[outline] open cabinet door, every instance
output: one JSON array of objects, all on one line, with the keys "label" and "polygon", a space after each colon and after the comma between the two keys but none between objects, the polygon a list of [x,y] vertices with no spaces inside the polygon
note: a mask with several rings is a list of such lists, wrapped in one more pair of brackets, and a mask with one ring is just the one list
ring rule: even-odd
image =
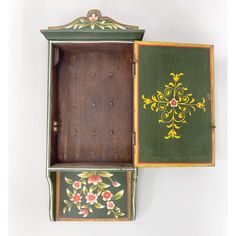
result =
[{"label": "open cabinet door", "polygon": [[136,136],[134,147],[134,163],[135,167],[183,166],[214,166],[215,162],[214,153],[214,130],[215,126],[214,115],[214,92],[213,69],[213,45],[203,45],[168,43],[148,42],[136,41],[134,44],[134,59],[135,63],[134,80],[134,132]]}]

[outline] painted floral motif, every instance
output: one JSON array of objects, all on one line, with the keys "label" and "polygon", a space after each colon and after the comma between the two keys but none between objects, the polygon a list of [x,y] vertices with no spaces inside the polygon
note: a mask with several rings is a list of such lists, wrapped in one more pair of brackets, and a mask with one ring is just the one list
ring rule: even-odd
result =
[{"label": "painted floral motif", "polygon": [[77,189],[77,190],[81,188],[81,182],[77,181],[74,181],[73,186],[73,188]]},{"label": "painted floral motif", "polygon": [[112,180],[113,174],[107,171],[84,171],[77,175],[78,179],[75,180],[65,177],[65,182],[69,185],[65,192],[69,199],[64,199],[64,203],[63,214],[70,214],[72,207],[76,207],[79,215],[84,218],[92,214],[94,209],[102,209],[106,211],[107,215],[113,214],[116,219],[125,215],[117,205],[119,201],[123,196],[124,190],[113,192],[108,189],[112,186],[116,188],[120,187],[121,185],[120,183]]},{"label": "painted floral motif", "polygon": [[102,195],[103,201],[106,201],[111,200],[111,199],[113,195],[109,190],[107,190],[103,192]]},{"label": "painted floral motif", "polygon": [[113,181],[112,184],[114,187],[120,187],[120,183],[116,182],[118,181]]},{"label": "painted floral motif", "polygon": [[72,197],[70,200],[75,204],[78,204],[76,203],[81,202],[82,196],[78,193],[74,193],[73,192]]},{"label": "painted floral motif", "polygon": [[113,201],[109,201],[108,203],[107,201],[107,209],[108,209],[112,210],[115,206],[114,202]]},{"label": "painted floral motif", "polygon": [[100,182],[102,182],[102,180],[100,176],[99,175],[95,175],[95,174],[91,176],[88,178],[88,183],[90,184],[91,183],[95,185],[96,185]]},{"label": "painted floral motif", "polygon": [[112,29],[116,30],[119,29],[125,30],[127,29],[123,26],[119,24],[108,20],[109,19],[103,20],[99,20],[99,16],[95,13],[93,13],[87,18],[79,19],[75,21],[69,25],[64,28],[70,29],[69,28],[77,29],[86,28],[87,28],[95,29],[96,28],[104,30],[107,29]]},{"label": "painted floral motif", "polygon": [[192,93],[188,92],[188,88],[184,87],[183,88],[183,84],[178,82],[184,74],[182,73],[177,74],[169,73],[172,78],[173,82],[170,82],[167,84],[165,86],[164,92],[157,91],[151,98],[146,98],[142,94],[143,103],[144,101],[143,108],[147,110],[147,106],[150,105],[150,109],[155,112],[161,112],[159,121],[157,122],[165,124],[169,131],[166,136],[163,137],[166,139],[179,139],[182,137],[176,132],[181,128],[180,124],[184,124],[187,123],[186,119],[186,115],[191,116],[193,111],[195,112],[196,108],[201,109],[205,112],[206,111],[205,106],[205,100],[203,97],[201,102],[195,102],[195,98],[192,97]]}]

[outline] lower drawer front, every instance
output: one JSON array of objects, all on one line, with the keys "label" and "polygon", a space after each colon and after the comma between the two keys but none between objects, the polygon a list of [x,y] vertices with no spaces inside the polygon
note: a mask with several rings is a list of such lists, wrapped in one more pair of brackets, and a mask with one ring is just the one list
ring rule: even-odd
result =
[{"label": "lower drawer front", "polygon": [[56,200],[55,209],[55,220],[73,220],[95,221],[98,220],[134,220],[135,214],[135,187],[136,173],[135,171],[109,170],[82,170],[84,171],[72,172],[56,172],[56,191],[55,202]]}]

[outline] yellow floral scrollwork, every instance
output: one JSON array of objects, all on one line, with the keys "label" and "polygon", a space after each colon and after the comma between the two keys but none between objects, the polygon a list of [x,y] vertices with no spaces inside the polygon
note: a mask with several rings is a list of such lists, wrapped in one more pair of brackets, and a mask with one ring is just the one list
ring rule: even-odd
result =
[{"label": "yellow floral scrollwork", "polygon": [[166,139],[179,139],[182,137],[176,132],[181,128],[181,124],[187,123],[186,119],[186,115],[191,116],[193,111],[195,112],[196,108],[201,109],[205,112],[206,111],[205,104],[205,100],[203,97],[201,102],[195,102],[195,98],[192,97],[192,93],[188,92],[188,88],[184,87],[183,88],[183,84],[178,82],[184,74],[182,73],[177,74],[173,73],[169,73],[172,78],[173,82],[170,82],[167,84],[165,86],[164,92],[157,91],[153,94],[151,98],[146,98],[142,94],[143,103],[144,101],[143,108],[146,109],[150,104],[150,109],[155,112],[161,112],[159,121],[157,122],[165,124],[169,131],[166,136],[163,137]]}]

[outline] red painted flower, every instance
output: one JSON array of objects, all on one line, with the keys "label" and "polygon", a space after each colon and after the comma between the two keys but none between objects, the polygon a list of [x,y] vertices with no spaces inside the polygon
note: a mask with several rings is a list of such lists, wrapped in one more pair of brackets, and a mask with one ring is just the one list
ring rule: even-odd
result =
[{"label": "red painted flower", "polygon": [[178,106],[178,102],[174,97],[170,102],[170,106],[173,107],[177,107]]},{"label": "red painted flower", "polygon": [[89,214],[89,210],[87,209],[81,209],[79,212],[79,214],[83,215],[83,217],[85,217]]},{"label": "red painted flower", "polygon": [[78,189],[82,188],[81,187],[81,182],[77,181],[74,181],[73,186],[73,188]]},{"label": "red painted flower", "polygon": [[93,175],[88,178],[88,182],[89,184],[92,183],[95,185],[96,185],[100,182],[102,182],[102,180],[100,176],[98,175],[94,175],[96,174]]},{"label": "red painted flower", "polygon": [[112,209],[116,206],[115,205],[113,201],[109,201],[108,203],[107,201],[107,209]]},{"label": "red painted flower", "polygon": [[77,202],[81,202],[82,196],[78,193],[73,193],[72,198],[70,200],[74,202],[74,204],[79,203]]},{"label": "red painted flower", "polygon": [[121,184],[119,182],[115,181],[113,181],[112,184],[114,187],[119,187]]},{"label": "red painted flower", "polygon": [[107,190],[102,193],[103,201],[107,201],[111,200],[111,199],[113,195],[109,190]]},{"label": "red painted flower", "polygon": [[89,17],[89,21],[92,22],[93,22],[97,21],[98,17],[98,15],[97,17],[94,13]]},{"label": "red painted flower", "polygon": [[88,203],[91,205],[97,202],[97,201],[98,196],[97,195],[92,193],[88,193],[86,197],[85,197],[87,201],[85,202]]}]

